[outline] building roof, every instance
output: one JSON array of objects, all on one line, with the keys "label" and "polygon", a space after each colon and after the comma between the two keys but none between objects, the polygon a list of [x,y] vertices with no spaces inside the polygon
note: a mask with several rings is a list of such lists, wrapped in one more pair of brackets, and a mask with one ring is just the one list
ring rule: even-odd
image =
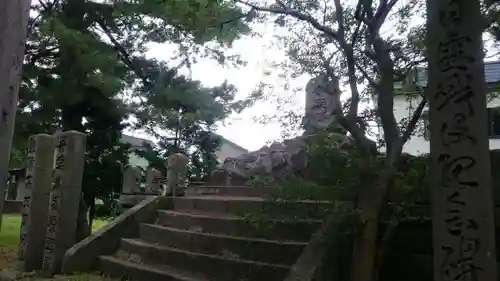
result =
[{"label": "building roof", "polygon": [[131,145],[132,147],[137,148],[141,148],[145,146],[146,144],[152,147],[156,144],[153,141],[146,139],[136,137],[128,135],[122,134],[122,136],[120,140],[122,143],[126,143]]},{"label": "building roof", "polygon": [[214,133],[212,133],[213,135],[221,138],[222,140],[221,146],[223,144],[225,144],[231,146],[236,149],[243,151],[244,153],[248,153],[249,151],[248,149],[244,148],[241,146],[225,138],[218,134]]},{"label": "building roof", "polygon": [[[153,141],[128,135],[122,134],[121,142],[130,144],[131,146],[135,148],[140,148],[145,146],[143,145],[147,145],[154,146],[155,144]],[[222,143],[220,144],[225,144],[231,146],[236,149],[243,151],[244,153],[248,153],[250,151],[233,142],[215,133],[212,133],[213,135],[221,138],[222,139]]]},{"label": "building roof", "polygon": [[[485,82],[488,84],[495,84],[500,83],[500,61],[492,61],[488,62],[484,62],[485,78]],[[420,87],[426,87],[427,85],[428,80],[427,73],[427,69],[420,69],[417,71],[416,78],[416,85]]]}]

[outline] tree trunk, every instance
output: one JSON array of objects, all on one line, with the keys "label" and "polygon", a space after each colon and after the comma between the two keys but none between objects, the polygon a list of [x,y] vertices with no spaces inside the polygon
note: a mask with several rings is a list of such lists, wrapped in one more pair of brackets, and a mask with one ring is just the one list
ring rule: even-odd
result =
[{"label": "tree trunk", "polygon": [[[378,272],[376,264],[378,249],[378,232],[379,216],[388,191],[390,182],[394,173],[393,165],[386,165],[377,178],[374,187],[369,186],[364,188],[359,197],[358,202],[358,207],[360,210],[359,220],[360,218],[360,224],[354,245],[353,253],[351,261],[351,281],[374,281]],[[390,162],[395,162],[388,159],[386,160]]]},{"label": "tree trunk", "polygon": [[355,242],[351,266],[351,281],[371,281],[375,280],[375,258],[377,251],[377,240],[378,220],[375,218],[364,219],[360,228],[358,236]]},{"label": "tree trunk", "polygon": [[378,251],[376,256],[375,265],[376,272],[375,276],[374,281],[380,281],[380,271],[384,263],[389,245],[399,224],[399,219],[400,213],[396,211],[387,228],[381,240],[378,244]]}]

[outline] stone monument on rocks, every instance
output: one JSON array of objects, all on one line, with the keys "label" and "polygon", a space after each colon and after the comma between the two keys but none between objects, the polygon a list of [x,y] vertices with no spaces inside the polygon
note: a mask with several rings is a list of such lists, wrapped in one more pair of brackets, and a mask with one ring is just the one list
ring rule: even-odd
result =
[{"label": "stone monument on rocks", "polygon": [[158,195],[162,193],[162,186],[161,182],[163,177],[160,171],[154,168],[150,167],[149,167],[146,172],[146,193],[149,194]]},{"label": "stone monument on rocks", "polygon": [[487,127],[486,90],[484,70],[482,33],[484,29],[479,0],[447,0],[439,1],[427,0],[427,7],[429,82],[428,96],[430,112],[431,143],[432,177],[434,277],[434,281],[471,280],[484,281],[497,280],[497,267],[495,243],[495,222],[493,214],[492,183],[490,168],[489,144]]},{"label": "stone monument on rocks", "polygon": [[39,134],[30,137],[28,143],[28,150],[26,162],[25,193],[24,197],[20,231],[20,243],[19,247],[18,258],[21,262],[23,271],[31,271],[41,269],[43,255],[45,242],[45,234],[47,223],[48,213],[48,209],[52,180],[54,157],[54,152],[56,141],[55,137],[45,134]]},{"label": "stone monument on rocks", "polygon": [[163,193],[163,195],[170,195],[175,196],[184,195],[186,184],[187,186],[187,170],[189,162],[189,158],[185,154],[181,153],[174,153],[168,157],[166,165],[167,171],[167,175],[166,182],[167,180],[166,188]]},{"label": "stone monument on rocks", "polygon": [[59,272],[65,251],[75,243],[76,237],[77,222],[81,191],[82,178],[85,160],[86,144],[86,135],[76,131],[68,131],[57,135],[56,156],[52,189],[50,194],[49,213],[45,237],[45,245],[42,266],[42,270],[46,273],[52,274]]},{"label": "stone monument on rocks", "polygon": [[[306,147],[308,139],[314,135],[327,129],[335,120],[335,109],[339,102],[340,92],[337,78],[333,81],[329,80],[326,75],[321,75],[310,80],[306,87],[306,100],[305,115],[303,120],[303,124],[306,130],[303,135],[295,138],[286,140],[281,143],[276,142],[269,146],[265,146],[258,150],[233,158],[227,158],[221,167],[215,170],[211,177],[214,183],[228,185],[245,185],[252,176],[259,175],[270,175],[277,182],[284,181],[292,175],[302,174],[307,168],[308,164]],[[352,140],[343,133],[338,133],[331,139],[336,142],[339,149],[342,149],[353,144]]]},{"label": "stone monument on rocks", "polygon": [[304,123],[304,127],[306,128],[305,135],[310,135],[325,129],[335,121],[335,116],[334,112],[340,95],[340,89],[339,91],[338,81],[330,81],[326,75],[319,75],[308,82],[306,86],[306,97]]}]

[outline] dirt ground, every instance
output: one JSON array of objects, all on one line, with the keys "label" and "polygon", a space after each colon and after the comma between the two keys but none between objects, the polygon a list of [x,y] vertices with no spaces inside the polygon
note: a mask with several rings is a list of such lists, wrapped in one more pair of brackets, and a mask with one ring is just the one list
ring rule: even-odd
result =
[{"label": "dirt ground", "polygon": [[11,248],[0,248],[0,269],[5,268],[16,259],[17,253],[15,249]]}]

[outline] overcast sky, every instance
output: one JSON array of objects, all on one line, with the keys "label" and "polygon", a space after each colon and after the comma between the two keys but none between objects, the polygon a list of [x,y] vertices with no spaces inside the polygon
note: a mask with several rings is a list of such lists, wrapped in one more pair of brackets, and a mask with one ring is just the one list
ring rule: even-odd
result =
[{"label": "overcast sky", "polygon": [[[236,41],[231,51],[240,55],[249,64],[238,69],[219,66],[217,62],[206,59],[200,60],[192,66],[191,78],[202,82],[204,86],[218,86],[226,80],[238,88],[237,99],[243,99],[254,90],[261,80],[270,78],[264,77],[264,72],[268,68],[270,60],[285,59],[285,52],[275,47],[270,47],[272,35],[276,31],[274,25],[260,24],[254,27],[261,34],[266,34],[261,38],[244,38]],[[272,114],[275,110],[275,105],[260,102],[240,114],[235,114],[229,118],[217,128],[217,133],[231,141],[250,150],[257,150],[268,142],[278,139],[282,130],[277,123],[261,124],[254,121],[254,117],[262,116],[264,114]],[[149,55],[161,60],[169,61],[175,48],[166,44],[150,44]],[[294,96],[291,90],[289,92],[282,90],[276,93],[287,99],[292,99],[292,102],[298,106],[298,110],[302,110],[305,102],[305,94],[299,94]],[[150,137],[139,131],[125,133],[141,137]],[[300,83],[304,87],[308,77],[296,80],[294,84]]]},{"label": "overcast sky", "polygon": [[[191,67],[191,78],[200,81],[206,86],[218,86],[225,80],[237,87],[238,91],[237,98],[244,98],[264,79],[269,79],[264,76],[264,72],[269,69],[269,61],[286,60],[285,50],[272,45],[274,34],[286,32],[285,28],[278,28],[273,22],[265,24],[252,24],[253,31],[263,35],[261,38],[244,38],[236,41],[231,51],[240,55],[248,64],[240,69],[224,68],[214,61],[206,60],[200,60]],[[267,143],[279,139],[284,129],[275,123],[261,124],[255,122],[253,118],[268,114],[273,114],[276,110],[276,104],[265,103],[259,103],[246,110],[242,114],[234,115],[227,119],[225,123],[220,125],[216,132],[224,137],[250,150],[257,150]],[[294,95],[292,89],[305,86],[310,77],[306,75],[290,82],[291,89],[287,91],[278,86],[273,93],[286,100],[290,101],[292,105],[288,107],[300,113],[304,112],[305,96],[304,90]],[[175,47],[167,44],[151,44],[148,55],[167,62],[172,60],[172,55],[175,51]],[[140,137],[150,138],[144,133],[136,131],[127,133]],[[390,37],[392,25],[383,25],[382,33],[388,32]],[[274,77],[274,80],[265,80],[279,86],[282,82],[279,78]],[[410,20],[415,25],[422,19],[416,21]],[[354,0],[343,0],[349,3]]]}]

